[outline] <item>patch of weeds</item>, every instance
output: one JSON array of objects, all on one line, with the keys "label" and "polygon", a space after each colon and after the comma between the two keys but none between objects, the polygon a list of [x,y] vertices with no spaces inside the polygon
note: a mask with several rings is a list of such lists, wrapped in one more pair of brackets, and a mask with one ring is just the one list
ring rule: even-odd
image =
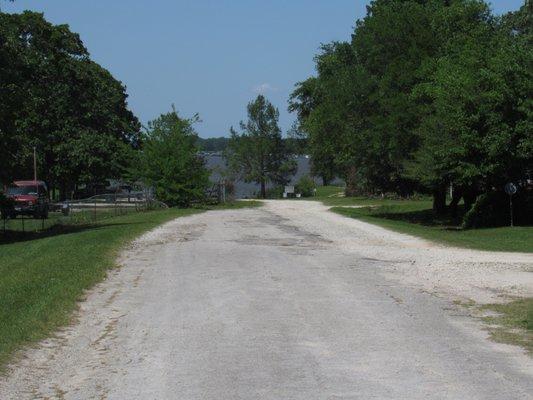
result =
[{"label": "patch of weeds", "polygon": [[479,311],[494,313],[490,315],[483,317],[483,321],[489,324],[489,331],[492,339],[497,342],[517,345],[525,348],[531,354],[533,354],[533,298],[526,298],[524,299],[519,299],[503,304],[490,304],[481,306]]},{"label": "patch of weeds", "polygon": [[469,299],[465,300],[453,300],[453,304],[456,306],[464,307],[465,308],[472,309],[476,304],[473,300]]}]

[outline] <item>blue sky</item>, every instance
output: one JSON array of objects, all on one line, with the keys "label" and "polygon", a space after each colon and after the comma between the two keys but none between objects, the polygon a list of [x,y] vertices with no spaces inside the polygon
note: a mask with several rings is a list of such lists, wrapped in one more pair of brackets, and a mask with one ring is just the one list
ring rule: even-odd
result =
[{"label": "blue sky", "polygon": [[[306,78],[314,73],[313,57],[321,43],[349,39],[356,20],[365,14],[366,0],[132,0],[16,0],[14,4],[1,1],[3,11],[16,12],[26,9],[44,12],[46,18],[55,24],[68,23],[73,31],[78,32],[91,54],[92,58],[108,69],[128,87],[130,107],[143,123],[169,110],[173,103],[183,116],[191,116],[198,112],[204,121],[196,127],[201,137],[227,136],[230,127],[246,117],[245,105],[261,91],[281,110],[280,124],[284,130],[288,129],[293,119],[286,111],[288,97],[295,83]],[[497,13],[518,9],[524,0],[492,0],[492,6]]]}]

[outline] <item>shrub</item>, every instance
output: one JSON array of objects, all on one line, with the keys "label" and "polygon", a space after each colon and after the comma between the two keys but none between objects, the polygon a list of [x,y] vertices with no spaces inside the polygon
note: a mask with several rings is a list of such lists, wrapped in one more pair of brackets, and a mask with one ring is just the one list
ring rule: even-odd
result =
[{"label": "shrub", "polygon": [[7,218],[7,217],[10,213],[13,207],[13,200],[5,196],[4,194],[0,193],[0,216],[3,218]]},{"label": "shrub", "polygon": [[[284,187],[282,186],[275,186],[273,187],[267,188],[266,193],[266,198],[269,199],[278,199],[283,197]],[[259,196],[260,198],[260,193]]]},{"label": "shrub", "polygon": [[306,175],[305,175],[301,177],[296,185],[296,192],[301,194],[302,197],[309,197],[314,196],[316,187],[316,183],[315,182],[310,176]]},{"label": "shrub", "polygon": [[[493,191],[479,196],[473,207],[466,214],[463,220],[463,228],[467,229],[476,228],[506,226],[510,225],[510,212],[509,197],[506,193]],[[533,225],[533,193],[523,189],[513,197],[513,217],[515,225]]]}]

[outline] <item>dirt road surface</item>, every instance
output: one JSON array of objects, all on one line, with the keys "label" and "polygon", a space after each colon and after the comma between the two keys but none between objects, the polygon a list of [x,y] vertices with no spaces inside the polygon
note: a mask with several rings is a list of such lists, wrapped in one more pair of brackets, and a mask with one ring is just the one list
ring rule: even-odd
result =
[{"label": "dirt road surface", "polygon": [[81,305],[76,323],[33,349],[27,350],[0,380],[0,399],[168,399],[199,400],[302,399],[447,399],[512,400],[533,398],[533,361],[519,348],[490,342],[481,322],[453,303],[454,299],[471,299],[481,302],[502,300],[502,295],[533,295],[532,255],[491,253],[446,248],[331,213],[318,202],[273,201],[260,208],[229,211],[214,211],[173,221],[141,237],[120,257],[122,267],[111,272],[107,280],[91,291]]}]

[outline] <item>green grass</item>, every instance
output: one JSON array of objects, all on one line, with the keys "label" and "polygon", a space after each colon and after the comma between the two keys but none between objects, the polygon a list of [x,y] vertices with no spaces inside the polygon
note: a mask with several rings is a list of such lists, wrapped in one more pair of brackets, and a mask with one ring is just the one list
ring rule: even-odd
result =
[{"label": "green grass", "polygon": [[315,197],[304,199],[307,200],[318,200],[329,206],[351,206],[358,205],[356,206],[389,205],[400,205],[414,202],[418,204],[431,205],[431,199],[425,196],[410,200],[400,199],[396,199],[361,197],[344,197],[344,188],[337,186],[325,186],[317,188],[317,192]]},{"label": "green grass", "polygon": [[240,200],[238,201],[230,202],[222,204],[215,205],[201,206],[200,209],[207,210],[234,209],[251,208],[260,207],[264,204],[260,201],[256,200]]},{"label": "green grass", "polygon": [[[341,197],[337,195],[344,190],[340,187],[329,186],[317,189],[317,196],[312,198],[332,207],[332,211],[342,215],[378,225],[391,230],[412,235],[435,242],[458,247],[492,251],[527,252],[533,252],[533,227],[505,227],[463,230],[461,226],[461,218],[463,211],[460,206],[457,218],[437,216],[432,209],[432,200],[428,197],[419,197],[407,200],[357,197]],[[363,208],[350,208],[350,206],[363,206]]]},{"label": "green grass", "polygon": [[493,251],[526,252],[533,252],[533,227],[509,227],[463,230],[458,226],[457,222],[446,218],[442,219],[435,217],[429,204],[424,201],[407,201],[403,204],[395,205],[378,205],[373,207],[353,208],[333,207],[332,211],[350,217],[355,218],[381,226],[395,231],[412,235],[436,242],[459,247]]},{"label": "green grass", "polygon": [[492,339],[498,342],[518,345],[524,347],[531,354],[533,354],[533,298],[526,298],[517,300],[504,304],[492,304],[479,307],[483,311],[490,311],[497,314],[489,316],[483,318],[485,322],[490,324],[489,330]]},{"label": "green grass", "polygon": [[40,219],[34,219],[28,216],[18,217],[14,219],[0,220],[0,234],[5,230],[13,232],[34,232],[46,230],[51,228],[55,225],[69,225],[92,224],[96,222],[100,222],[105,219],[130,214],[139,212],[135,207],[114,207],[110,206],[109,208],[100,207],[95,210],[90,208],[72,211],[66,216],[59,212],[49,212],[49,218],[44,220]]}]

